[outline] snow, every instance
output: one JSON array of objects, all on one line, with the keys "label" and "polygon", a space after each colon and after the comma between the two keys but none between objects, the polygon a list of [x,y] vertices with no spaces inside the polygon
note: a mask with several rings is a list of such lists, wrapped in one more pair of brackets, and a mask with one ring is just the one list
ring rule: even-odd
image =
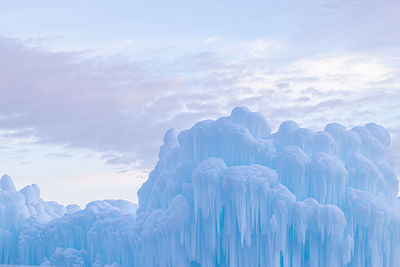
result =
[{"label": "snow", "polygon": [[159,161],[139,191],[139,206],[124,200],[93,201],[83,209],[73,204],[65,207],[42,199],[38,185],[29,185],[17,191],[10,176],[4,175],[0,181],[0,263],[51,266],[273,266],[349,266],[388,267],[400,265],[400,203],[398,197],[398,184],[390,151],[390,135],[386,129],[374,123],[347,129],[338,123],[330,123],[323,130],[314,132],[291,121],[282,122],[277,132],[272,133],[267,118],[242,106],[232,110],[231,116],[198,122],[190,129],[179,132],[175,129],[167,130],[159,155]]}]

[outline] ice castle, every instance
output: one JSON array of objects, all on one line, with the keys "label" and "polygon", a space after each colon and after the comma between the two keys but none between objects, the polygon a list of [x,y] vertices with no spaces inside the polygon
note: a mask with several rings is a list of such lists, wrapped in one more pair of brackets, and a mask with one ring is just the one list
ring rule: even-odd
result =
[{"label": "ice castle", "polygon": [[387,130],[374,123],[348,130],[340,124],[332,123],[317,132],[300,127],[293,121],[282,122],[277,132],[272,133],[268,121],[259,113],[252,112],[244,107],[235,107],[229,117],[198,122],[190,129],[179,132],[174,129],[167,131],[159,155],[159,161],[138,193],[139,206],[123,200],[92,201],[82,210],[76,205],[64,206],[40,199],[39,186],[31,185],[17,191],[10,177],[5,174],[0,182],[0,264],[13,264],[55,266],[205,266],[247,266],[334,267],[338,266],[371,267],[400,267],[400,211],[398,195],[398,182],[389,148],[391,139]]}]

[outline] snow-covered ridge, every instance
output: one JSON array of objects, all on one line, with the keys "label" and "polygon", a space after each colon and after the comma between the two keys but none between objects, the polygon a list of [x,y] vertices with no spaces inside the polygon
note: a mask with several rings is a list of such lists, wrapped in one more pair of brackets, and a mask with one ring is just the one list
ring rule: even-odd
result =
[{"label": "snow-covered ridge", "polygon": [[133,204],[122,201],[94,201],[82,211],[75,206],[64,207],[40,199],[38,186],[33,185],[17,191],[7,175],[0,182],[0,209],[1,263],[36,264],[70,266],[104,266],[109,263],[118,266],[398,266],[400,262],[400,222],[397,178],[393,170],[393,162],[389,151],[390,135],[384,128],[373,123],[348,130],[339,124],[328,124],[324,130],[316,132],[300,127],[293,121],[283,122],[276,133],[272,133],[268,122],[261,114],[252,112],[241,106],[232,111],[231,116],[198,122],[191,129],[180,132],[173,129],[167,131],[159,155],[159,161],[138,193],[139,205],[137,212]]}]

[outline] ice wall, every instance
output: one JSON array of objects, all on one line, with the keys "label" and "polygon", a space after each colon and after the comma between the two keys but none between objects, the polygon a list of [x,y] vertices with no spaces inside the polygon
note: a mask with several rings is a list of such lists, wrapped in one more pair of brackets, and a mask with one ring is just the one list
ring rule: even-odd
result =
[{"label": "ice wall", "polygon": [[180,132],[171,128],[164,136],[164,145],[160,148],[159,161],[139,191],[139,207],[122,200],[93,201],[82,210],[73,205],[65,207],[41,199],[38,187],[32,184],[17,192],[9,175],[0,180],[0,263],[35,264],[62,266],[309,266],[394,266],[400,266],[400,210],[398,196],[398,182],[393,170],[393,162],[389,152],[390,134],[382,127],[373,123],[347,130],[344,126],[334,123],[329,124],[321,131],[316,132],[300,127],[293,121],[283,122],[274,134],[262,114],[251,112],[245,107],[236,107],[229,117],[199,122],[190,129]]},{"label": "ice wall", "polygon": [[134,263],[131,256],[134,246],[129,247],[129,236],[135,233],[136,205],[124,200],[114,200],[94,201],[90,203],[82,211],[76,204],[65,207],[54,202],[43,201],[40,197],[40,190],[38,186],[33,184],[25,187],[19,191],[17,191],[10,177],[6,174],[0,181],[0,264],[14,264],[56,266],[102,266],[116,262],[123,266],[133,266]]},{"label": "ice wall", "polygon": [[[173,203],[179,195],[179,201],[189,203],[191,214],[185,224],[174,231],[162,232],[145,238],[143,259],[152,266],[187,266],[191,265],[206,266],[400,266],[400,238],[400,223],[397,179],[393,171],[393,163],[389,152],[390,136],[384,128],[373,123],[347,130],[343,125],[329,123],[324,130],[316,132],[300,127],[293,121],[283,122],[276,133],[272,133],[266,119],[258,113],[250,112],[247,108],[237,107],[232,111],[231,116],[199,122],[190,129],[181,132],[169,131],[166,136],[167,141],[161,149],[159,162],[139,192],[139,217],[146,217],[145,226],[153,215],[169,209],[168,203]],[[162,243],[159,239],[166,240],[168,245],[153,247],[157,243]],[[155,255],[166,255],[162,259],[149,257],[155,251]],[[139,260],[138,266],[144,263]]]}]

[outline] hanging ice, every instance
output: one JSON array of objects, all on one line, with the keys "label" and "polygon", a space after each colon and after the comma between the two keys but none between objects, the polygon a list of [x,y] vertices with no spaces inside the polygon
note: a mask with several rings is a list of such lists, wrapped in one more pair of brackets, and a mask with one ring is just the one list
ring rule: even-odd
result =
[{"label": "hanging ice", "polygon": [[276,133],[272,133],[268,122],[261,114],[250,112],[247,108],[236,107],[229,117],[199,122],[190,129],[180,132],[171,128],[166,134],[159,155],[159,162],[139,191],[139,207],[122,200],[93,201],[82,210],[73,205],[66,207],[40,199],[40,189],[36,185],[28,186],[17,192],[9,176],[4,176],[0,182],[0,263],[66,266],[309,266],[340,266],[395,267],[400,265],[400,222],[397,178],[389,151],[390,135],[383,127],[372,123],[348,130],[339,124],[328,124],[324,130],[315,132],[300,127],[293,121],[283,122]]}]

